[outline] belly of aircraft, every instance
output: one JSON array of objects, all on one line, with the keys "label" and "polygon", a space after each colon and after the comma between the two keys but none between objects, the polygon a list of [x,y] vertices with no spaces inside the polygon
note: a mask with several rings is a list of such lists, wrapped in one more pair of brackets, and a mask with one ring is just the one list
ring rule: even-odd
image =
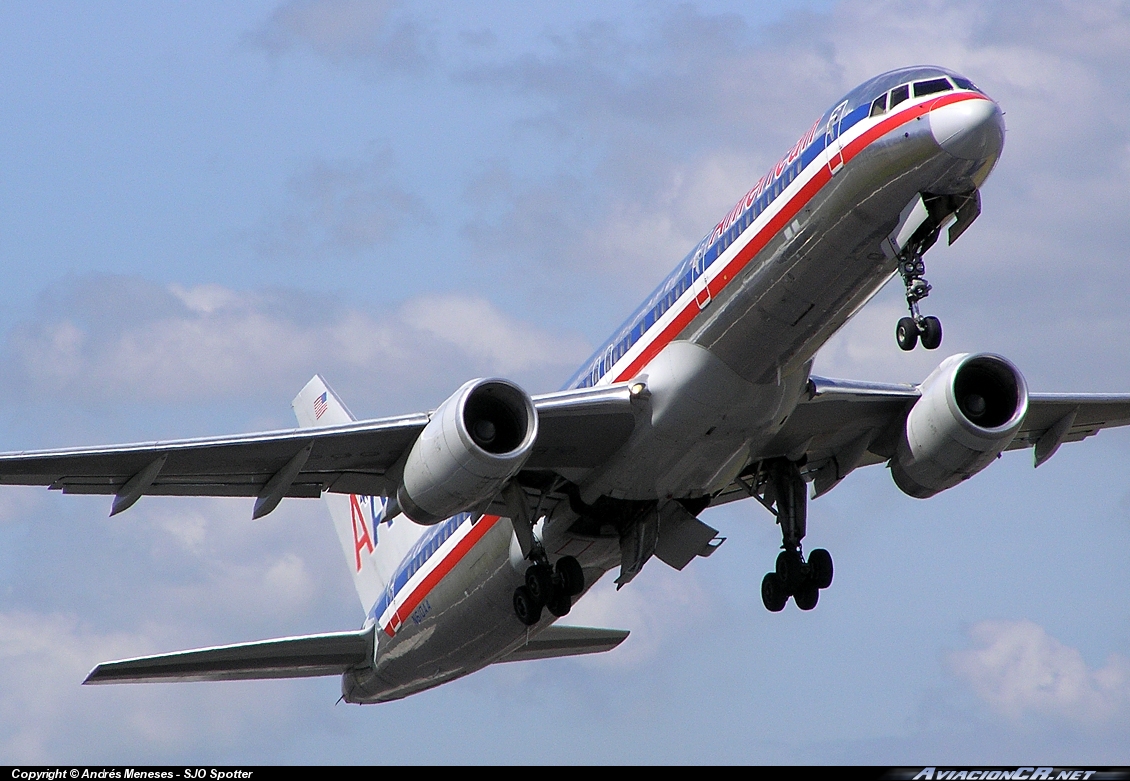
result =
[{"label": "belly of aircraft", "polygon": [[[343,694],[349,703],[375,703],[396,700],[472,673],[494,662],[557,620],[547,611],[537,626],[525,627],[514,614],[513,593],[523,582],[527,563],[513,551],[514,537],[510,521],[501,518],[455,567],[437,583],[394,635],[379,631],[376,663],[372,668],[344,675]],[[604,561],[582,555],[587,591],[616,560]]]}]

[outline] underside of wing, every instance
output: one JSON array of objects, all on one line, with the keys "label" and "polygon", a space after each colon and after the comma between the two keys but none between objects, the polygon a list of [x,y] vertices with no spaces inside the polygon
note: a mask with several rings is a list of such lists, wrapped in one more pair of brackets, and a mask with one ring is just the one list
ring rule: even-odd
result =
[{"label": "underside of wing", "polygon": [[1036,466],[1046,462],[1063,443],[1081,441],[1103,429],[1130,425],[1130,394],[1030,394],[1029,409],[1019,432],[1007,449],[1012,450],[1033,447]]},{"label": "underside of wing", "polygon": [[0,454],[0,484],[42,485],[68,493],[93,494],[120,494],[132,478],[144,477],[141,493],[147,495],[258,496],[267,482],[300,455],[304,459],[284,495],[295,497],[318,497],[322,490],[374,488],[379,495],[385,471],[413,441],[427,421],[427,415],[413,415],[314,429],[298,429],[257,434],[62,450]]},{"label": "underside of wing", "polygon": [[[762,460],[783,457],[803,464],[802,473],[813,485],[814,496],[825,494],[856,467],[884,463],[893,456],[904,431],[907,414],[921,396],[917,385],[892,385],[812,378],[807,396],[798,405],[780,432],[754,457],[752,466],[710,502],[715,505],[756,495],[756,469]],[[1045,394],[1029,393],[1027,412],[1018,431],[1005,450],[1033,448],[1036,467],[1048,460],[1063,443],[1083,440],[1102,429],[1130,425],[1130,394]]]},{"label": "underside of wing", "polygon": [[371,663],[373,656],[374,630],[370,628],[362,631],[303,636],[200,649],[101,663],[91,671],[83,684],[137,683],[239,680],[290,678],[338,675],[354,667]]},{"label": "underside of wing", "polygon": [[527,643],[497,661],[500,662],[514,662],[598,653],[602,653],[614,649],[628,637],[630,631],[624,630],[552,625],[527,641]]},{"label": "underside of wing", "polygon": [[626,442],[634,429],[637,412],[627,382],[612,385],[546,394],[532,397],[539,419],[539,435],[532,455],[525,465],[526,470],[544,469],[558,471],[569,469],[591,469],[601,464]]},{"label": "underside of wing", "polygon": [[[777,435],[754,455],[754,467],[762,460],[782,457],[805,464],[803,474],[814,483],[817,495],[827,492],[856,467],[885,462],[893,452],[899,429],[908,411],[919,398],[919,389],[911,385],[856,382],[812,377],[806,397],[797,406]],[[755,492],[749,474],[744,473],[712,500],[713,505],[750,497]]]}]

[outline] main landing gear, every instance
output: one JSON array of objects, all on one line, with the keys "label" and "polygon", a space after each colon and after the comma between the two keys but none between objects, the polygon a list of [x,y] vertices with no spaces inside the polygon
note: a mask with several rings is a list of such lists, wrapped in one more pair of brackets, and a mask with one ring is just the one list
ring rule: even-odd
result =
[{"label": "main landing gear", "polygon": [[898,269],[906,289],[906,298],[911,316],[900,318],[896,330],[896,339],[900,348],[905,351],[913,350],[920,339],[924,349],[933,350],[940,346],[942,339],[942,328],[940,320],[933,316],[923,317],[919,310],[919,302],[927,296],[933,287],[924,279],[925,269],[921,245],[911,245],[898,256]]},{"label": "main landing gear", "polygon": [[831,584],[833,576],[832,558],[826,550],[818,549],[811,552],[806,561],[800,544],[806,532],[807,487],[796,464],[785,459],[776,459],[763,465],[763,471],[759,473],[756,497],[776,516],[782,532],[782,551],[777,557],[775,570],[765,575],[761,587],[763,602],[768,611],[777,612],[782,611],[791,595],[801,610],[811,610],[817,605],[820,591]]},{"label": "main landing gear", "polygon": [[524,625],[532,626],[541,619],[543,608],[547,608],[554,616],[560,617],[570,613],[572,598],[581,594],[584,589],[584,573],[579,563],[573,556],[562,556],[552,568],[542,552],[526,571],[525,584],[515,590],[513,601],[515,613]]}]

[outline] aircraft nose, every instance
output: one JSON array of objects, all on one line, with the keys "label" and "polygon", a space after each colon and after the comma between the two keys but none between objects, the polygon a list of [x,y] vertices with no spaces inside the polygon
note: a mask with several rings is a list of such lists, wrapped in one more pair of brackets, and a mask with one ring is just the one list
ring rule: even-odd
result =
[{"label": "aircraft nose", "polygon": [[953,157],[966,160],[982,160],[999,156],[1004,144],[1004,125],[1002,112],[995,102],[986,98],[975,98],[952,103],[932,109],[929,115],[932,134],[940,147]]}]

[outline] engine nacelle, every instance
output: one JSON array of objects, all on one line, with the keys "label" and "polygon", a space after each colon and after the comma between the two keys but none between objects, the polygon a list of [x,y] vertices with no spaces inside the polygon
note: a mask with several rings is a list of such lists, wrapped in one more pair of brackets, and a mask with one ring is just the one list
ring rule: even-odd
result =
[{"label": "engine nacelle", "polygon": [[499,379],[478,379],[466,383],[437,409],[411,449],[405,463],[402,483],[397,493],[399,506],[406,516],[417,523],[430,525],[472,508],[491,497],[522,468],[532,451],[538,429],[537,412],[529,395],[514,383]]},{"label": "engine nacelle", "polygon": [[979,472],[995,459],[1013,439],[1020,427],[1028,408],[1027,385],[1020,371],[1008,360],[993,354],[959,354],[947,358],[920,386],[921,396],[908,415],[903,436],[891,462],[892,477],[902,492],[917,498],[927,498],[953,486]]}]

